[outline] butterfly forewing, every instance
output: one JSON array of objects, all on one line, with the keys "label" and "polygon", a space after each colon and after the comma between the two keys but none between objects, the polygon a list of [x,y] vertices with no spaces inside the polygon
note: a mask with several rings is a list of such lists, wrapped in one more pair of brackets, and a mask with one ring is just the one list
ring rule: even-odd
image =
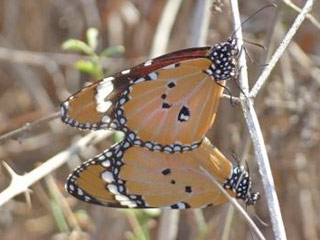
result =
[{"label": "butterfly forewing", "polygon": [[[167,65],[189,59],[207,55],[208,51],[211,47],[206,47],[202,48],[194,48],[186,50],[182,50],[161,56],[152,60],[147,61],[130,69],[119,72],[114,75],[92,84],[82,89],[70,97],[61,105],[62,119],[63,122],[69,125],[83,130],[87,129],[94,130],[110,128],[111,123],[115,120],[114,113],[116,104],[119,100],[122,94],[129,86],[133,80],[146,76],[150,73]],[[106,111],[103,107],[109,107]],[[112,126],[116,129],[116,124]],[[98,108],[99,102],[102,103]]]},{"label": "butterfly forewing", "polygon": [[[114,207],[125,207],[144,208],[149,207],[172,208],[190,208],[204,207],[211,204],[217,205],[227,201],[227,199],[201,169],[201,167],[211,174],[222,186],[232,173],[232,165],[230,161],[223,156],[217,148],[211,146],[210,142],[205,139],[198,149],[191,151],[173,154],[157,152],[153,152],[141,147],[132,145],[128,142],[124,141],[85,163],[75,170],[73,174],[69,177],[66,187],[69,193],[84,201]],[[229,192],[234,195],[232,191]]]},{"label": "butterfly forewing", "polygon": [[62,121],[70,125],[82,129],[102,129],[111,128],[125,132],[127,137],[133,144],[143,146],[153,150],[157,150],[169,152],[182,152],[197,148],[214,121],[220,97],[226,80],[234,76],[235,69],[233,48],[236,44],[229,42],[217,44],[212,47],[186,49],[172,53],[150,60],[131,69],[125,70],[85,88],[72,96],[62,104]]},{"label": "butterfly forewing", "polygon": [[[153,148],[157,149],[158,145],[165,146],[179,145],[182,147],[194,144],[199,144],[210,127],[211,127],[223,88],[215,83],[204,71],[210,66],[211,60],[204,58],[198,58],[182,62],[177,66],[173,65],[156,71],[157,81],[148,81],[134,85],[128,95],[128,101],[121,106],[125,120],[125,126],[135,134],[134,139],[143,142],[153,142]],[[173,152],[173,148],[169,151]]]}]

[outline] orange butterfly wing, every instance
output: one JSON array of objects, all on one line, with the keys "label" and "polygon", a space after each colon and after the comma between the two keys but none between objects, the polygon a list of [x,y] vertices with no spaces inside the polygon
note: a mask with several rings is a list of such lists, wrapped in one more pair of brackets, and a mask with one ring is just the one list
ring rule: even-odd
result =
[{"label": "orange butterfly wing", "polygon": [[[115,106],[122,94],[128,87],[131,81],[147,75],[154,71],[172,63],[178,62],[184,59],[189,59],[201,56],[206,56],[211,47],[204,47],[202,48],[195,48],[182,50],[161,56],[152,60],[147,61],[129,70],[122,71],[92,84],[82,89],[68,98],[68,99],[61,104],[61,117],[63,122],[71,126],[84,130],[88,129],[93,130],[112,128],[117,128],[117,125],[113,124],[115,119]],[[100,102],[100,108],[98,106]],[[104,108],[108,107],[107,110]]]},{"label": "orange butterfly wing", "polygon": [[214,121],[219,101],[226,80],[232,78],[235,74],[235,62],[236,46],[234,38],[211,47],[187,49],[162,56],[139,65],[131,69],[125,70],[83,89],[63,103],[61,107],[63,122],[81,129],[100,129],[111,128],[123,131],[133,144],[143,146],[153,150],[157,150],[169,152],[182,152],[197,148]]},{"label": "orange butterfly wing", "polygon": [[[205,139],[199,148],[189,152],[171,154],[158,152],[153,152],[138,146],[132,146],[129,142],[124,141],[78,167],[69,177],[66,187],[69,193],[82,200],[88,202],[113,207],[123,207],[144,208],[148,207],[171,208],[195,208],[222,204],[228,200],[207,176],[200,167],[204,169],[221,184],[223,185],[232,174],[233,170],[231,162],[223,156],[221,152],[206,139]],[[231,195],[235,196],[234,191],[228,190]]]},{"label": "orange butterfly wing", "polygon": [[[140,78],[144,82],[133,85],[130,89],[126,102],[123,103],[121,109],[123,110],[124,122],[125,127],[131,130],[129,136],[132,141],[141,142],[150,149],[161,150],[162,145],[164,150],[169,152],[178,151],[189,150],[197,147],[212,124],[215,118],[219,102],[220,97],[223,91],[223,87],[219,86],[212,77],[207,75],[205,71],[209,68],[212,63],[208,58],[198,58],[184,61],[178,64],[172,64],[152,73],[154,75],[149,74],[149,78],[155,77],[156,81],[150,81]],[[225,81],[221,81],[221,85],[224,85]]]}]

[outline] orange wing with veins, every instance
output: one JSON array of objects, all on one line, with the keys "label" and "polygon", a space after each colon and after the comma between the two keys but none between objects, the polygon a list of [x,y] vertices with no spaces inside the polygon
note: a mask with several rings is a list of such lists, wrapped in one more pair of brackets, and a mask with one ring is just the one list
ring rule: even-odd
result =
[{"label": "orange wing with veins", "polygon": [[153,151],[132,144],[126,140],[114,146],[103,153],[84,163],[69,176],[66,186],[67,191],[75,197],[87,202],[111,207],[138,208],[169,208],[180,209],[205,207],[209,205],[218,205],[227,201],[227,197],[222,193],[210,177],[214,178],[228,191],[231,196],[244,200],[247,205],[254,204],[259,198],[259,194],[251,191],[251,180],[248,173],[241,166],[234,166],[223,154],[205,138],[201,145],[196,150],[173,154]]},{"label": "orange wing with veins", "polygon": [[111,128],[125,132],[126,136],[133,144],[143,146],[149,149],[170,152],[182,152],[197,148],[214,121],[225,81],[234,77],[236,69],[235,58],[237,52],[234,38],[211,47],[186,49],[162,56],[139,65],[131,69],[125,70],[106,78],[83,89],[70,97],[61,104],[62,122],[81,129],[90,129],[94,130]]}]

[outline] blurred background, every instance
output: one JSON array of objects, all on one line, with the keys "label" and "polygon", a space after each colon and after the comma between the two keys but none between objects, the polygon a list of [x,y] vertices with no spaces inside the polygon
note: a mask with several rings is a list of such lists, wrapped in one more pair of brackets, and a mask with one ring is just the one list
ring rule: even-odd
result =
[{"label": "blurred background", "polygon": [[[159,46],[155,39],[159,24],[163,20],[171,20],[172,26],[168,23],[169,37],[166,52],[192,47],[195,30],[199,23],[196,18],[196,9],[201,1],[155,0],[82,0],[76,1],[48,0],[38,1],[0,0],[0,135],[59,110],[59,104],[67,97],[87,84],[100,78],[135,65],[148,59],[151,51],[157,51]],[[255,101],[255,105],[267,147],[288,239],[320,239],[320,177],[319,172],[320,144],[320,23],[320,5],[318,0],[312,11],[313,19],[305,21]],[[163,211],[151,211],[120,210],[85,204],[68,195],[64,189],[65,178],[81,162],[101,152],[117,140],[117,134],[88,147],[57,170],[32,186],[32,195],[19,195],[0,208],[0,239],[10,240],[19,239],[170,239],[163,236]],[[64,125],[57,119],[23,133],[18,137],[8,139],[0,143],[0,161],[6,161],[19,175],[30,171],[68,147],[86,133]],[[234,155],[248,163],[253,180],[253,187],[262,193],[261,201],[248,211],[267,239],[272,239],[272,228],[262,225],[254,216],[255,212],[266,223],[270,223],[262,185],[251,143],[240,106],[231,106],[230,101],[223,99],[219,108],[218,117],[208,136],[229,159]],[[248,60],[250,85],[252,86],[291,25],[298,13],[289,6],[290,1],[276,1],[278,8],[264,10],[244,25],[244,38],[267,47],[267,51],[250,44],[245,44],[253,63]],[[180,211],[177,223],[177,239],[253,239],[246,221],[227,203],[219,207],[212,207],[195,211]],[[215,0],[209,2],[210,25],[207,42],[208,46],[226,40],[233,32],[229,1]],[[240,10],[242,21],[269,1],[241,1]],[[11,179],[1,165],[0,180],[0,192],[9,185]],[[229,81],[229,86],[235,96],[239,94],[238,86]],[[165,13],[165,5],[176,3],[176,14],[172,7]],[[302,7],[306,1],[294,0],[295,5]]]}]

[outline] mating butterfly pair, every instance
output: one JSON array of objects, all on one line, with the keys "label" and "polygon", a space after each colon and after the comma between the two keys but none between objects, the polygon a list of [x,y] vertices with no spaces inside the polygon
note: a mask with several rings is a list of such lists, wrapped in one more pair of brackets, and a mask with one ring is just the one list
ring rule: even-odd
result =
[{"label": "mating butterfly pair", "polygon": [[219,101],[226,81],[236,75],[236,57],[239,53],[236,38],[229,38],[226,42],[217,44],[212,47],[194,48],[178,51],[150,60],[131,69],[126,70],[88,86],[69,98],[61,106],[63,122],[77,128],[96,130],[110,128],[125,132],[125,140],[98,156],[81,165],[69,178],[67,184],[67,191],[81,200],[98,204],[117,207],[166,207],[177,208],[200,207],[212,204],[217,205],[227,200],[210,180],[206,178],[200,168],[207,169],[208,173],[249,205],[255,203],[259,195],[251,192],[251,181],[247,172],[241,166],[232,167],[231,163],[215,148],[211,146],[207,140],[203,140],[207,131],[213,125]]}]

